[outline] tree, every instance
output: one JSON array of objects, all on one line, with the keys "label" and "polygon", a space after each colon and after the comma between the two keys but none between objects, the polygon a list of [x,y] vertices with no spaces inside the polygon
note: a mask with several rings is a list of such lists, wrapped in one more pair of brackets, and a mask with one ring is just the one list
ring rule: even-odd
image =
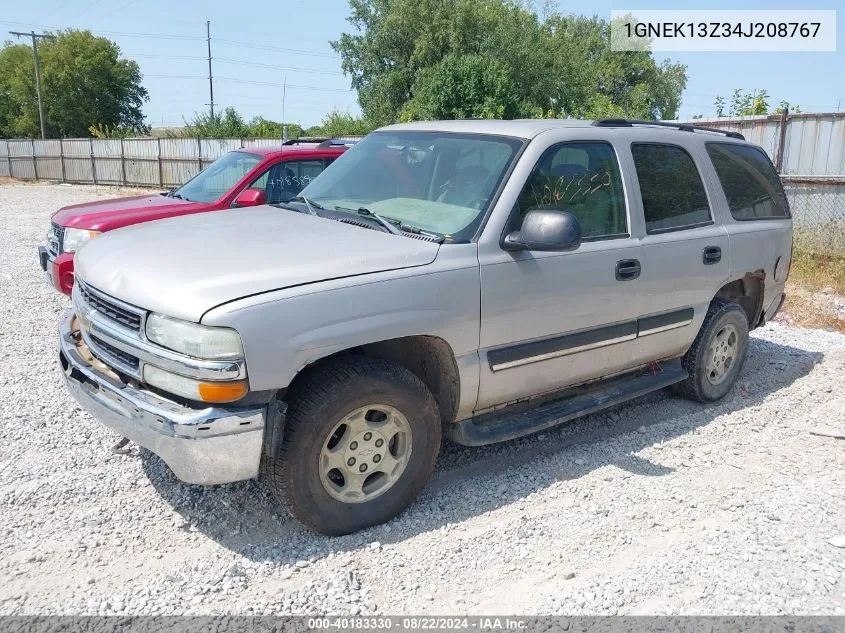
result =
[{"label": "tree", "polygon": [[[67,30],[56,33],[55,37],[41,40],[38,47],[46,130],[49,136],[77,137],[88,136],[90,127],[121,128],[142,132],[147,129],[141,107],[148,99],[147,91],[141,84],[141,74],[136,62],[121,58],[120,48],[108,39],[94,36],[88,31]],[[30,46],[6,44],[0,52],[0,136],[37,136],[39,128],[32,51]]]},{"label": "tree", "polygon": [[403,121],[435,119],[496,118],[515,118],[524,114],[522,106],[516,99],[517,90],[512,81],[507,67],[496,60],[476,55],[458,57],[450,55],[437,64],[422,71],[414,83],[412,99],[405,103],[399,117]]},{"label": "tree", "polygon": [[[714,104],[717,117],[731,117],[764,115],[769,114],[769,96],[766,90],[757,89],[750,91],[739,89],[734,89],[727,112],[725,110],[725,98],[721,96],[716,97]],[[800,112],[800,106],[782,100],[773,113],[779,114],[787,107],[791,112]]]},{"label": "tree", "polygon": [[686,67],[668,62],[658,65],[649,52],[611,53],[609,24],[604,20],[559,14],[547,2],[542,18],[515,0],[350,0],[351,14],[349,20],[357,33],[344,33],[331,45],[341,55],[343,70],[350,75],[365,117],[378,126],[402,119],[469,116],[533,117],[544,116],[627,116],[645,118],[675,118],[686,79]]},{"label": "tree", "polygon": [[185,136],[203,138],[237,138],[249,136],[247,132],[247,125],[243,117],[233,107],[229,106],[224,109],[222,114],[218,112],[217,114],[203,113],[196,114],[193,120],[186,124]]},{"label": "tree", "polygon": [[254,117],[248,122],[235,108],[228,106],[213,116],[207,112],[196,114],[190,122],[186,122],[183,136],[197,138],[272,138],[281,139],[284,132],[283,127],[287,127],[288,138],[297,138],[304,135],[304,130],[300,125],[293,123],[284,124],[258,116]]},{"label": "tree", "polygon": [[349,136],[362,136],[367,134],[377,127],[365,119],[353,116],[349,112],[344,113],[337,110],[333,110],[324,116],[319,125],[308,128],[305,132],[305,136],[318,136],[338,138]]}]

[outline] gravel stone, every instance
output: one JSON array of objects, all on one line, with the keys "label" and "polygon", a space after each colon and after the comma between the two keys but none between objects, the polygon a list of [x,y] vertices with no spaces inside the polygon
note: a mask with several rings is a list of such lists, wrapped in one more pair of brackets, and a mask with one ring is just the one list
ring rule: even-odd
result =
[{"label": "gravel stone", "polygon": [[736,387],[723,401],[709,405],[694,404],[663,391],[535,435],[498,445],[470,449],[445,443],[433,478],[411,508],[388,524],[342,538],[312,535],[274,504],[262,481],[203,488],[180,483],[157,457],[133,445],[127,456],[109,452],[119,438],[81,410],[65,390],[55,357],[56,321],[70,302],[46,285],[36,259],[36,246],[44,241],[50,215],[60,206],[128,194],[106,187],[4,184],[0,185],[0,348],[0,579],[0,614],[188,614],[492,614],[845,614],[845,564],[838,540],[845,532],[845,456],[842,441],[808,432],[821,425],[841,429],[845,423],[845,334],[771,324],[753,333],[747,362]]}]

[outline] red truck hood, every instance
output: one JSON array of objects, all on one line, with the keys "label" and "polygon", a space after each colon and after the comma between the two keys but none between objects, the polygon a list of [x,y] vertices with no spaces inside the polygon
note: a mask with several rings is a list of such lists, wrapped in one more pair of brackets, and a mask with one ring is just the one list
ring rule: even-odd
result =
[{"label": "red truck hood", "polygon": [[216,204],[192,202],[156,194],[151,196],[135,196],[97,201],[64,207],[55,213],[51,220],[61,226],[100,231],[107,231],[142,222],[211,210],[217,208]]}]

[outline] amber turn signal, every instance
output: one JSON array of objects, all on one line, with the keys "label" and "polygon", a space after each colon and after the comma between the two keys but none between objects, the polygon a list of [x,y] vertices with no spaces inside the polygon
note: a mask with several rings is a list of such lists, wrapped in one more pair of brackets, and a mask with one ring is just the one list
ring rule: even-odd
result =
[{"label": "amber turn signal", "polygon": [[206,402],[220,403],[233,401],[239,399],[245,395],[248,391],[247,386],[244,382],[238,382],[234,383],[198,383],[198,391],[201,399]]}]

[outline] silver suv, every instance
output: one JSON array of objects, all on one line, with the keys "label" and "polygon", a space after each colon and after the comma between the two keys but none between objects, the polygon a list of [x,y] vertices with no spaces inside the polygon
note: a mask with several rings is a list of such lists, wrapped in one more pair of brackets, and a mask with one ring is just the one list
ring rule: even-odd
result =
[{"label": "silver suv", "polygon": [[60,323],[60,359],[69,389],[85,408],[113,430],[158,454],[182,481],[215,485],[264,475],[277,498],[303,523],[322,534],[343,534],[391,519],[405,509],[423,488],[435,464],[442,438],[472,446],[512,439],[665,387],[704,403],[722,398],[736,381],[747,352],[749,331],[771,319],[781,306],[791,256],[792,224],[780,181],[764,151],[735,134],[684,125],[619,120],[581,121],[526,120],[429,122],[385,127],[358,143],[289,203],[175,218],[114,231],[89,242],[78,252],[73,308]]}]

